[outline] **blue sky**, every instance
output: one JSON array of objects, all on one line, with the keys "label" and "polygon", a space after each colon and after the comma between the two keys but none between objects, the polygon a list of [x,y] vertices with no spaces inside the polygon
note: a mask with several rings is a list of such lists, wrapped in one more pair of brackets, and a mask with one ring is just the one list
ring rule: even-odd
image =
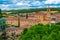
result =
[{"label": "blue sky", "polygon": [[18,9],[22,9],[35,8],[44,8],[48,7],[48,5],[51,7],[60,7],[60,0],[0,0],[0,9],[5,10]]}]

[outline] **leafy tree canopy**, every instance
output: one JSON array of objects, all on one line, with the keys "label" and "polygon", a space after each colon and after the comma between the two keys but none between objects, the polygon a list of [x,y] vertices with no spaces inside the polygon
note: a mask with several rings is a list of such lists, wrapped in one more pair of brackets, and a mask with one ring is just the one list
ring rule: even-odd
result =
[{"label": "leafy tree canopy", "polygon": [[38,25],[33,26],[26,31],[28,32],[25,32],[22,36],[22,40],[60,40],[60,25],[55,24],[51,24],[51,27],[49,24],[45,25],[38,24]]}]

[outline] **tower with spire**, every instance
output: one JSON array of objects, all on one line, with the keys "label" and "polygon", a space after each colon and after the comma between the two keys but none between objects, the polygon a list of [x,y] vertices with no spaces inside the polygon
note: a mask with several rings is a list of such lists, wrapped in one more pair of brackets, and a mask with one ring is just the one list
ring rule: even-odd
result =
[{"label": "tower with spire", "polygon": [[49,6],[48,5],[47,12],[47,17],[49,22],[48,22],[50,25],[51,21],[51,11]]},{"label": "tower with spire", "polygon": [[47,12],[47,17],[51,17],[51,11],[49,6],[48,5]]}]

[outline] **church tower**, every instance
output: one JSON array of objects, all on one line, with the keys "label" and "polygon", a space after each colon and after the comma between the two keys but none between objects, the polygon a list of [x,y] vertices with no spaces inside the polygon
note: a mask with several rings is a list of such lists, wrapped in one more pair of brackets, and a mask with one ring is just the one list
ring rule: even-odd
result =
[{"label": "church tower", "polygon": [[51,22],[51,11],[49,5],[47,9],[47,13],[46,16],[48,17],[46,17],[48,21],[49,25]]},{"label": "church tower", "polygon": [[48,5],[47,12],[47,17],[51,17],[51,13],[50,8]]}]

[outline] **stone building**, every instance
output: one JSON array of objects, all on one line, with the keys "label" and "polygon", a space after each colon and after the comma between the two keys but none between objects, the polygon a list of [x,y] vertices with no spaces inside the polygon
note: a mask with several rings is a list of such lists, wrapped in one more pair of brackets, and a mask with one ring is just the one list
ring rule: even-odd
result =
[{"label": "stone building", "polygon": [[[48,24],[53,23],[60,22],[60,14],[59,13],[55,14],[51,14],[50,8],[49,6],[46,13],[39,11],[41,12],[35,12],[31,13],[28,17],[28,19],[27,19],[24,17],[19,18],[20,20],[20,27],[18,28],[7,28],[6,31],[7,29],[7,34],[11,34],[11,32],[17,32],[15,33],[17,34],[21,34],[22,33],[24,28],[28,28],[32,26],[40,23],[43,24]],[[18,26],[18,17],[13,17],[15,16],[11,17],[7,17],[6,20],[6,24]],[[12,31],[12,30],[13,30],[14,31]]]}]

